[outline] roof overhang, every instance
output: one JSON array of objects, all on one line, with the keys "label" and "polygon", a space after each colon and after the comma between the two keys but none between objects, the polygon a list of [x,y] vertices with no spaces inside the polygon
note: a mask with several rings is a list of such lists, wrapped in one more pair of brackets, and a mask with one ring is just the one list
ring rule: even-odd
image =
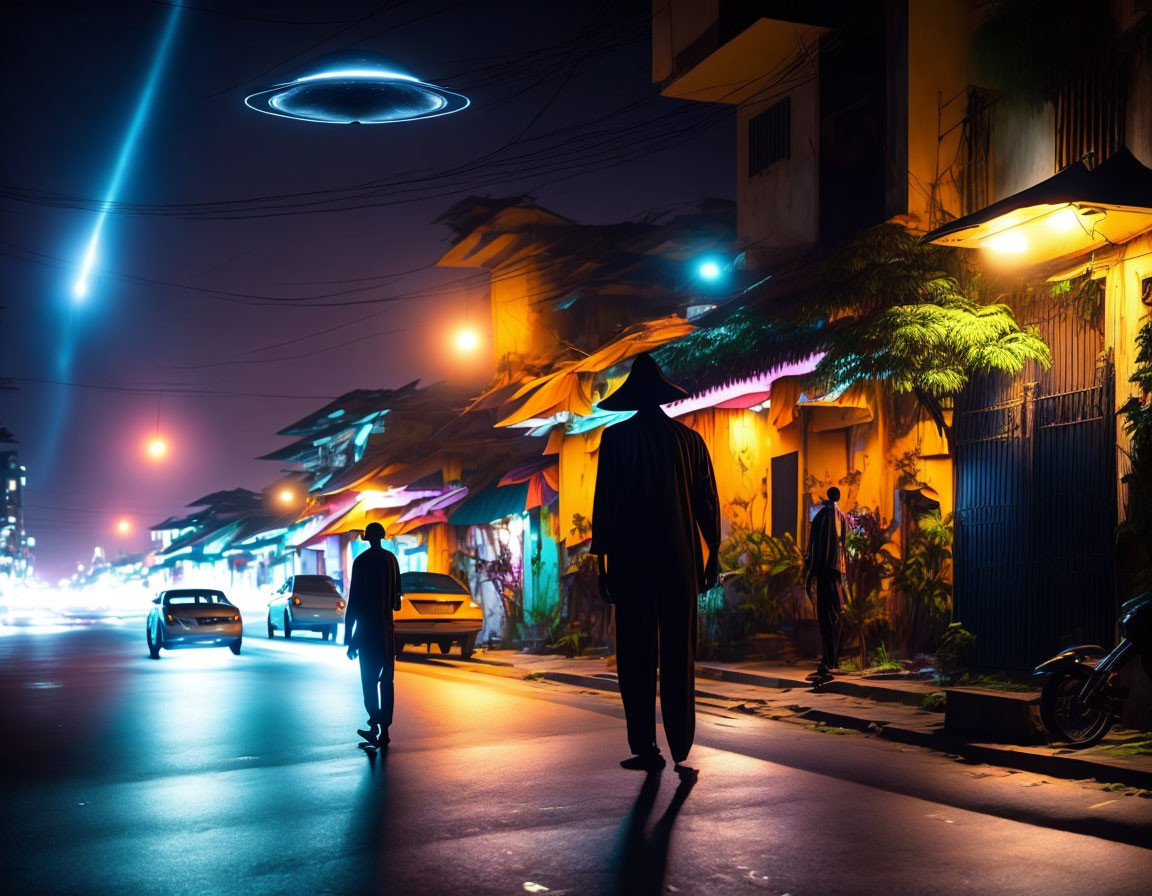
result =
[{"label": "roof overhang", "polygon": [[681,75],[663,86],[662,95],[704,102],[717,102],[736,105],[771,90],[777,72],[789,61],[802,55],[828,28],[767,18],[762,18],[725,43]]}]

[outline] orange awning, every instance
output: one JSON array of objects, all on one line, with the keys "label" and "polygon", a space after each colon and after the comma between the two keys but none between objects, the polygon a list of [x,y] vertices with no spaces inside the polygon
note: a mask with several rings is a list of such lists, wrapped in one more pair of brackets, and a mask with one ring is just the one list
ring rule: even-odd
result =
[{"label": "orange awning", "polygon": [[680,317],[671,315],[630,327],[619,337],[584,359],[569,363],[549,374],[529,381],[516,392],[496,426],[512,426],[533,419],[548,419],[562,412],[586,417],[594,410],[591,389],[596,374],[604,371],[635,355],[650,351],[693,332],[695,327]]}]

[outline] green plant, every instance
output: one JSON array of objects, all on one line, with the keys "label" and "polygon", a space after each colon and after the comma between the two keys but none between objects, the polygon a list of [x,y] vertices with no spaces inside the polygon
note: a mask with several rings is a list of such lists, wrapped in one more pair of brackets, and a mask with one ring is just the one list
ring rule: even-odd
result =
[{"label": "green plant", "polygon": [[933,692],[924,695],[920,702],[920,707],[927,711],[940,713],[946,711],[946,705],[947,695],[942,692]]},{"label": "green plant", "polygon": [[921,644],[932,641],[950,618],[952,603],[952,544],[953,538],[952,515],[942,516],[937,509],[920,516],[907,534],[902,556],[893,559],[892,591],[901,598],[902,608],[901,632],[912,653]]},{"label": "green plant", "polygon": [[958,660],[959,652],[965,647],[974,642],[976,636],[964,629],[960,622],[952,622],[946,627],[939,640],[935,652],[938,659],[943,677],[949,677],[953,674]]},{"label": "green plant", "polygon": [[530,625],[541,627],[544,631],[546,640],[553,640],[562,624],[564,615],[564,607],[558,600],[541,606],[537,605],[529,608],[525,613],[525,619]]},{"label": "green plant", "polygon": [[1125,505],[1125,518],[1117,530],[1117,536],[1133,544],[1138,554],[1132,583],[1139,587],[1152,586],[1152,488],[1152,319],[1140,329],[1136,339],[1137,350],[1134,372],[1130,379],[1142,395],[1129,397],[1118,411],[1124,418],[1124,429],[1129,441],[1128,455],[1131,470],[1121,478],[1127,489]]},{"label": "green plant", "polygon": [[721,570],[734,574],[731,586],[741,599],[737,609],[749,616],[756,631],[768,632],[777,630],[786,613],[796,618],[803,595],[803,554],[790,532],[778,538],[740,522],[733,522],[729,536],[720,544],[719,557]]},{"label": "green plant", "polygon": [[869,633],[876,624],[887,619],[882,582],[891,575],[891,556],[885,549],[895,527],[884,522],[879,511],[862,507],[848,514],[849,528],[846,538],[847,568],[845,574],[849,598],[844,610],[844,624],[857,634],[860,652],[860,668],[868,667],[867,650]]},{"label": "green plant", "polygon": [[582,653],[584,642],[590,638],[589,634],[580,628],[580,624],[578,621],[571,624],[568,632],[558,638],[553,646],[559,649],[569,657],[580,656]]},{"label": "green plant", "polygon": [[860,651],[858,663],[861,670],[869,667],[867,641],[869,630],[884,616],[882,599],[878,591],[873,590],[864,593],[851,595],[843,607],[842,614],[845,628],[856,632]]},{"label": "green plant", "polygon": [[901,664],[892,658],[884,644],[880,644],[873,650],[872,657],[872,668],[884,671],[898,670],[902,668]]},{"label": "green plant", "polygon": [[1022,330],[1007,304],[982,304],[959,284],[960,268],[952,251],[919,243],[919,237],[898,224],[885,224],[863,231],[825,261],[819,285],[806,297],[804,313],[808,319],[828,321],[822,330],[826,351],[812,378],[825,387],[835,389],[866,381],[883,381],[894,393],[913,393],[940,425],[944,422],[939,400],[960,393],[975,373],[999,371],[1018,375],[1031,360],[1050,367],[1050,349],[1035,332]]},{"label": "green plant", "polygon": [[541,554],[538,549],[529,559],[529,571],[532,583],[533,605],[525,610],[524,615],[525,620],[531,627],[541,627],[544,631],[545,639],[551,641],[556,637],[561,627],[566,611],[565,602],[559,599],[555,579],[544,576],[544,564]]}]

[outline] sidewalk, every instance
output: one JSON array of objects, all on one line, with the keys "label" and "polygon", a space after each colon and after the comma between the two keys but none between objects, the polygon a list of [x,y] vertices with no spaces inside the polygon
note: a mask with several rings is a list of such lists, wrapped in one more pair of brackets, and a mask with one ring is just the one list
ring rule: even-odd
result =
[{"label": "sidewalk", "polygon": [[[1037,699],[1040,693],[991,691],[977,688],[943,688],[930,681],[867,678],[858,674],[845,674],[816,689],[806,678],[812,668],[752,662],[736,663],[698,662],[696,698],[699,706],[821,728],[831,733],[862,732],[980,762],[1056,777],[1123,785],[1152,791],[1152,756],[1148,752],[1149,734],[1120,729],[1110,733],[1101,744],[1084,750],[994,742],[988,737],[959,736],[954,729],[964,730],[958,712],[950,712],[950,730],[946,730],[943,704],[946,691],[954,707],[972,704],[977,722],[982,716],[996,721],[999,706],[1007,709],[1008,715],[1038,731]],[[548,681],[607,691],[619,691],[614,667],[601,657],[573,658],[501,650],[479,651],[471,662],[455,656],[432,655],[432,659],[483,674]]]}]

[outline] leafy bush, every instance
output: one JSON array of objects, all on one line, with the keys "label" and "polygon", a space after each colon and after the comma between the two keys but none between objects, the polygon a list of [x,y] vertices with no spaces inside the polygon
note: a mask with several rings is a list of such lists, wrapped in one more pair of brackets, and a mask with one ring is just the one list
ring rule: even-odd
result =
[{"label": "leafy bush", "polygon": [[1118,527],[1117,536],[1135,545],[1142,554],[1137,560],[1137,566],[1132,584],[1138,587],[1152,587],[1152,518],[1152,320],[1141,328],[1136,340],[1137,350],[1135,371],[1130,380],[1142,393],[1141,397],[1132,396],[1121,406],[1120,411],[1124,418],[1124,428],[1129,440],[1130,471],[1121,478],[1127,489],[1125,521]]},{"label": "leafy bush", "polygon": [[942,516],[937,509],[919,517],[909,532],[901,557],[893,559],[892,591],[900,597],[904,618],[901,626],[903,637],[910,652],[914,653],[923,645],[932,643],[940,637],[951,616],[953,591],[952,584],[952,559],[953,525],[952,514]]},{"label": "leafy bush", "polygon": [[803,591],[803,554],[793,536],[788,533],[779,538],[740,523],[733,523],[730,535],[721,543],[719,553],[721,570],[734,574],[731,586],[741,599],[737,609],[750,619],[754,632],[776,632],[786,616],[794,619],[802,611]]}]

